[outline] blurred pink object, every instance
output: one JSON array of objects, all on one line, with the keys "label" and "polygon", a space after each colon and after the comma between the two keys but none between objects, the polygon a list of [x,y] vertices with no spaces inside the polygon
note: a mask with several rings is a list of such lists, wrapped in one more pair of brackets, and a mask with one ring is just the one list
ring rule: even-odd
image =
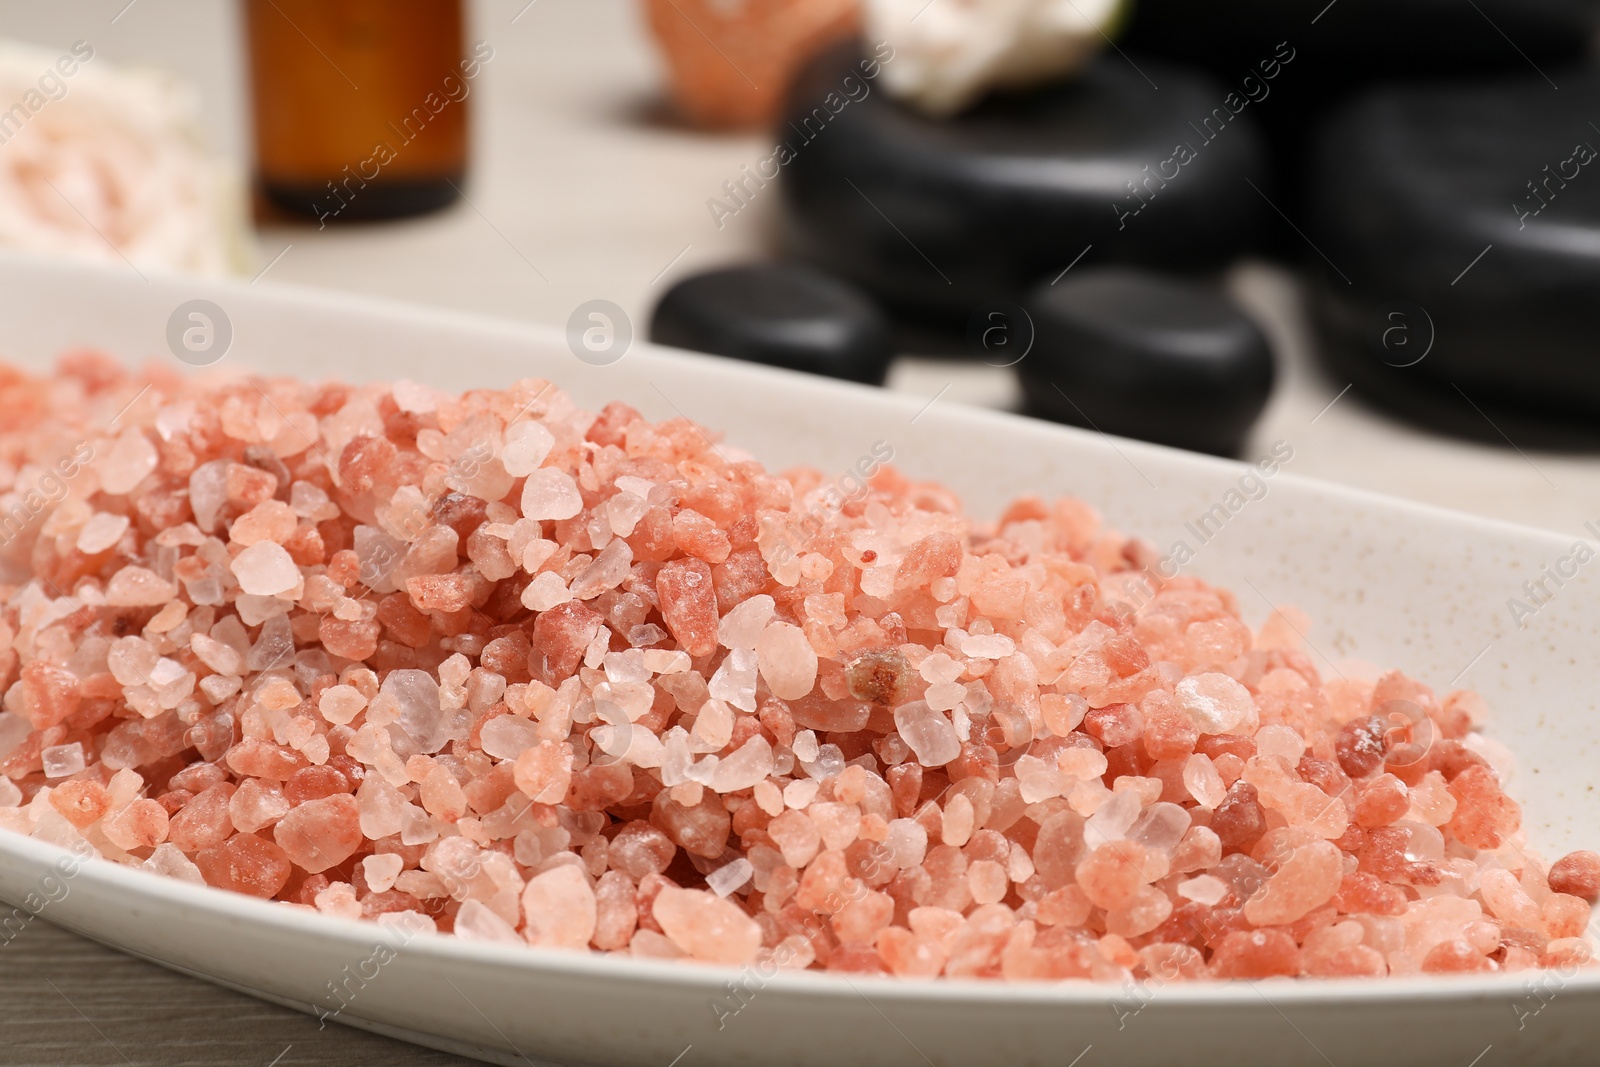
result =
[{"label": "blurred pink object", "polygon": [[155,269],[208,274],[223,274],[241,262],[242,206],[237,184],[203,149],[196,130],[197,101],[192,88],[156,71],[116,69],[99,60],[91,44],[81,41],[62,52],[14,42],[0,42],[0,246]]}]

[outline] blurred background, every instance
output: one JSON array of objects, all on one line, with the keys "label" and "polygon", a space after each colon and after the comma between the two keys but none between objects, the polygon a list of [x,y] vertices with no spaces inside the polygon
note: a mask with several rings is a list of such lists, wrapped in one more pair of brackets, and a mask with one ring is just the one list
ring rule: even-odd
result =
[{"label": "blurred background", "polygon": [[999,407],[1252,460],[1287,441],[1291,471],[1520,522],[1578,532],[1600,487],[1593,431],[1600,393],[1592,325],[1600,266],[1600,177],[1586,173],[1600,132],[1588,119],[1600,82],[1589,70],[1597,6],[1588,0],[860,0],[64,0],[46,5],[0,1],[0,244],[130,266],[324,287],[564,327],[603,300],[631,319],[633,336],[875,382],[934,401]]},{"label": "blurred background", "polygon": [[[1595,342],[1600,306],[1600,78],[1592,67],[1600,0],[272,0],[0,0],[0,246],[138,271],[176,271],[363,294],[564,328],[576,358],[612,362],[622,335],[884,385],[932,404],[981,404],[1248,460],[1274,456],[1291,472],[1577,535],[1600,515],[1600,366]],[[464,1063],[345,1029],[172,974],[42,925],[0,959],[4,1062]]]}]

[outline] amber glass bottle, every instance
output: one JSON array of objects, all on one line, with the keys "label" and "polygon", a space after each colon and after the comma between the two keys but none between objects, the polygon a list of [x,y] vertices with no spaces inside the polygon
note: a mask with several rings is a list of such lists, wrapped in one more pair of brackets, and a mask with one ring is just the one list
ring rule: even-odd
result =
[{"label": "amber glass bottle", "polygon": [[467,99],[492,50],[481,44],[470,57],[463,53],[462,0],[244,0],[252,85],[257,187],[264,198],[279,209],[316,218],[323,227],[334,221],[405,216],[433,210],[452,202],[464,177],[468,153]]}]

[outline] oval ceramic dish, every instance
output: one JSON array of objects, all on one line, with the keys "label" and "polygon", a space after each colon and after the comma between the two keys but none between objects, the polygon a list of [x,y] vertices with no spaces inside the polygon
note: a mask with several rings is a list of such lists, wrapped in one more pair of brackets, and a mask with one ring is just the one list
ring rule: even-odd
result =
[{"label": "oval ceramic dish", "polygon": [[[1348,656],[1400,667],[1437,688],[1473,685],[1496,711],[1488,732],[1516,752],[1521,769],[1509,788],[1523,804],[1531,842],[1547,860],[1600,841],[1600,798],[1592,784],[1600,734],[1594,654],[1600,634],[1600,581],[1584,570],[1520,629],[1507,604],[1541,568],[1568,553],[1574,539],[1415,506],[1296,478],[1291,459],[1280,474],[1240,489],[1245,466],[984,411],[639,345],[605,368],[577,360],[560,332],[313,292],[139,277],[133,273],[0,259],[0,289],[12,311],[0,321],[0,358],[39,366],[69,346],[95,345],[126,358],[172,360],[164,337],[172,310],[194,297],[215,301],[231,320],[234,341],[222,367],[352,379],[408,377],[452,390],[548,376],[590,407],[621,398],[654,419],[686,414],[776,468],[803,463],[841,474],[883,441],[906,472],[953,486],[974,514],[991,517],[1015,493],[1076,494],[1098,505],[1112,524],[1168,550],[1182,539],[1195,554],[1185,570],[1236,590],[1248,621],[1259,625],[1274,602],[1296,603],[1313,617],[1312,653],[1326,672]],[[425,934],[402,944],[399,934],[90,860],[63,880],[54,847],[0,831],[0,899],[19,905],[32,893],[55,898],[41,913],[51,922],[169,967],[307,1011],[337,1012],[337,1020],[495,1062],[644,1067],[759,1064],[836,1065],[1098,1064],[1473,1064],[1590,1062],[1600,1039],[1600,971],[1452,978],[1198,983],[1117,988],[1078,982],[1044,985],[789,974],[769,978],[704,967],[485,945]]]}]

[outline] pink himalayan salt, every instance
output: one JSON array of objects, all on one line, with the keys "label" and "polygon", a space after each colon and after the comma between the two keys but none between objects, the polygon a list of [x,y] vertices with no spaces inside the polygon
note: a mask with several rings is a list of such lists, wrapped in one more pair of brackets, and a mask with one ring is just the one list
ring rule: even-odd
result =
[{"label": "pink himalayan salt", "polygon": [[157,450],[146,435],[139,429],[129,428],[118,437],[107,452],[98,467],[102,492],[113,495],[123,495],[129,493],[157,467],[159,460]]},{"label": "pink himalayan salt", "polygon": [[819,659],[802,629],[789,623],[774,621],[765,628],[758,639],[756,647],[760,672],[773,696],[786,700],[795,700],[808,694],[814,685]]},{"label": "pink himalayan salt", "polygon": [[521,905],[526,921],[525,936],[529,943],[543,947],[568,948],[584,948],[595,932],[597,918],[596,897],[587,875],[574,865],[560,865],[530,879],[521,896]]},{"label": "pink himalayan salt", "polygon": [[295,865],[310,873],[315,874],[341,864],[357,850],[362,840],[359,822],[360,810],[355,798],[347,794],[338,794],[298,806],[277,822],[273,829],[273,838]]},{"label": "pink himalayan salt", "polygon": [[155,801],[147,798],[140,798],[132,801],[124,807],[107,815],[101,825],[107,839],[119,848],[129,851],[140,848],[150,848],[160,844],[167,836],[169,817],[165,808]]},{"label": "pink himalayan salt", "polygon": [[514,778],[515,786],[536,803],[551,804],[560,803],[566,796],[572,781],[573,754],[567,745],[547,740],[520,753],[515,759]]},{"label": "pink himalayan salt", "polygon": [[1177,685],[1175,692],[1182,707],[1187,711],[1202,734],[1227,734],[1249,722],[1255,715],[1254,703],[1249,691],[1237,681],[1223,674],[1205,673],[1186,678]]},{"label": "pink himalayan salt", "polygon": [[176,595],[176,586],[149,569],[141,566],[129,565],[118,570],[106,585],[105,598],[108,605],[115,607],[138,607],[164,605]]},{"label": "pink himalayan salt", "polygon": [[130,526],[130,519],[126,516],[97,511],[84,525],[79,532],[76,543],[77,550],[87,555],[95,555],[111,548],[118,543]]},{"label": "pink himalayan salt", "polygon": [[1258,892],[1244,903],[1244,916],[1257,926],[1283,925],[1293,922],[1326,903],[1337,892],[1343,873],[1343,857],[1336,846],[1320,839],[1288,846],[1288,854],[1278,862],[1276,870]]},{"label": "pink himalayan salt", "polygon": [[760,926],[733,903],[701,890],[673,888],[669,886],[661,890],[655,898],[652,913],[665,935],[690,957],[704,962],[738,966],[752,962],[761,946],[762,935]]},{"label": "pink himalayan salt", "polygon": [[[124,414],[124,430],[100,430],[142,383],[72,362],[0,432],[9,454],[28,457],[44,417],[94,439],[97,456],[126,451],[123,495],[102,486],[30,532],[20,562],[69,576],[81,601],[38,581],[0,601],[0,648],[13,648],[0,739],[0,817],[6,826],[55,841],[80,830],[120,862],[259,896],[432,926],[426,907],[461,936],[573,945],[666,959],[726,950],[673,941],[673,919],[717,917],[753,944],[785,948],[779,965],[1015,978],[1412,974],[1475,957],[1506,969],[1589,962],[1584,896],[1600,889],[1600,862],[1569,856],[1548,871],[1515,843],[1521,817],[1474,731],[1482,703],[1469,694],[1436,695],[1394,671],[1374,681],[1322,680],[1301,648],[1303,626],[1275,620],[1254,636],[1224,594],[1188,577],[1128,601],[1140,552],[1078,502],[1018,501],[990,528],[964,520],[950,495],[886,469],[856,508],[813,512],[805,501],[821,481],[812,471],[776,477],[713,450],[704,435],[681,421],[651,426],[623,405],[583,414],[543,382],[458,397],[419,387],[263,385],[283,414],[266,414],[256,387],[153,381],[154,412],[180,402],[183,420]],[[1422,764],[1389,757],[1406,700],[1431,720],[1436,743]],[[1305,909],[1290,925],[1220,931],[1199,949],[1178,924],[1225,907],[1239,925]],[[826,916],[839,946],[813,945],[799,930],[803,914]],[[305,437],[282,448],[259,445],[286,416]],[[83,774],[47,779],[76,748]]]},{"label": "pink himalayan salt", "polygon": [[525,480],[521,501],[521,512],[524,517],[535,520],[551,520],[570,519],[582,509],[583,503],[576,485],[570,475],[554,468],[541,468],[530,473]]},{"label": "pink himalayan salt", "polygon": [[1600,897],[1600,854],[1587,850],[1578,850],[1553,863],[1548,873],[1548,884],[1553,891],[1578,897],[1592,904]]}]

